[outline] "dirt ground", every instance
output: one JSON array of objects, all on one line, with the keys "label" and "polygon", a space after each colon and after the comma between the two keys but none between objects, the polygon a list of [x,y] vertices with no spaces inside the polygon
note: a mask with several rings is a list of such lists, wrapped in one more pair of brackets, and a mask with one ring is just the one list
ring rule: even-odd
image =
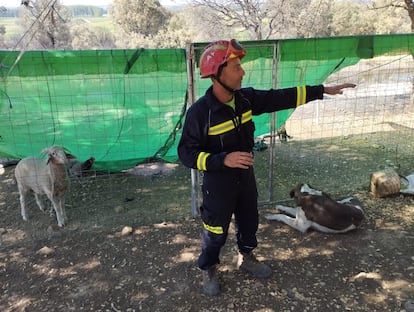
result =
[{"label": "dirt ground", "polygon": [[[395,93],[402,87],[391,83],[392,94],[387,96],[377,93],[387,88],[368,88],[362,79],[355,91],[348,91],[339,105],[326,101],[327,105],[308,104],[297,109],[286,125],[288,133],[294,137],[285,144],[276,142],[273,159],[269,149],[255,153],[255,168],[261,204],[257,256],[273,269],[272,277],[265,280],[255,279],[236,268],[236,253],[234,240],[231,234],[221,256],[220,277],[223,292],[217,297],[206,297],[201,290],[201,274],[196,265],[200,247],[200,219],[191,215],[191,172],[182,166],[149,166],[128,172],[113,174],[92,172],[79,181],[73,180],[65,202],[69,223],[63,228],[58,228],[54,217],[40,211],[33,200],[30,204],[30,220],[25,222],[21,219],[17,188],[13,177],[14,166],[0,168],[0,312],[98,311],[107,312],[157,311],[296,312],[371,311],[414,312],[414,196],[398,195],[387,198],[374,198],[368,191],[371,173],[391,166],[403,176],[414,172],[414,114],[403,111],[410,96]],[[288,196],[290,189],[299,182],[306,182],[336,197],[354,196],[364,204],[366,216],[361,228],[346,234],[325,234],[312,231],[303,234],[275,221],[267,221],[262,215],[275,211],[275,203],[292,204]],[[370,90],[375,90],[374,98],[369,98]],[[385,77],[393,77],[387,71]]]},{"label": "dirt ground", "polygon": [[[17,188],[13,178],[14,166],[3,168],[0,177],[0,238],[0,311],[10,312],[25,311],[244,311],[268,312],[272,311],[414,311],[414,197],[400,195],[378,200],[368,193],[369,174],[391,159],[393,148],[379,146],[367,137],[356,136],[333,140],[322,140],[305,143],[293,140],[286,144],[277,143],[275,197],[285,203],[289,189],[303,179],[317,187],[324,187],[335,196],[355,196],[364,203],[367,217],[361,228],[351,233],[337,235],[312,232],[302,234],[282,224],[264,219],[263,214],[275,211],[273,204],[260,206],[260,228],[258,233],[259,245],[255,254],[273,269],[272,278],[265,280],[255,279],[236,269],[236,252],[233,237],[230,236],[222,254],[220,272],[223,293],[213,299],[201,293],[201,273],[195,266],[199,251],[200,219],[192,217],[190,191],[191,183],[189,170],[179,165],[171,167],[152,167],[146,172],[107,174],[91,174],[79,181],[73,180],[66,205],[69,222],[65,228],[57,228],[55,218],[41,212],[35,205],[34,199],[30,204],[30,221],[24,222],[20,216]],[[266,198],[266,185],[269,152],[256,152],[256,173],[262,200]],[[413,161],[411,155],[398,155],[398,165],[402,173],[408,173]],[[389,137],[382,142],[393,142]],[[316,145],[321,152],[315,152]]]}]

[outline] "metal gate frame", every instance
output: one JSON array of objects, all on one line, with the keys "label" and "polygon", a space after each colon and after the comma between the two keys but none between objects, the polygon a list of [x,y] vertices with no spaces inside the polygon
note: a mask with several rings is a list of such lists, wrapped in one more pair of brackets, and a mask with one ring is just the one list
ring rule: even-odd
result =
[{"label": "metal gate frame", "polygon": [[[268,162],[269,170],[267,183],[268,187],[268,198],[259,202],[258,205],[261,206],[270,205],[274,203],[274,165],[274,157],[276,152],[277,122],[277,112],[269,113],[270,125],[269,134],[264,136],[269,139],[269,164]],[[195,51],[200,48],[195,47],[193,43],[189,43],[186,47],[187,79],[188,81],[187,93],[188,91],[188,96],[187,109],[196,101],[196,83],[195,79],[196,75],[196,68]],[[202,200],[201,186],[202,180],[202,172],[196,169],[191,169],[191,209],[192,217],[197,218],[200,214],[199,207],[201,206]],[[278,73],[278,66],[280,59],[279,41],[270,44],[242,43],[245,48],[257,46],[273,46],[272,71],[272,88],[278,88],[278,83],[277,79]]]}]

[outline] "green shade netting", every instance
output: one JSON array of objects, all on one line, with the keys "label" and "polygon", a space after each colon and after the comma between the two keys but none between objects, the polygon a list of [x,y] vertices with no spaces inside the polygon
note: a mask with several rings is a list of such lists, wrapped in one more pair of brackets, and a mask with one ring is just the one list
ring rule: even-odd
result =
[{"label": "green shade netting", "polygon": [[[0,157],[20,158],[38,154],[45,146],[58,145],[65,146],[81,161],[93,155],[96,159],[95,168],[99,170],[118,171],[132,167],[139,163],[154,159],[177,161],[176,149],[187,102],[187,60],[185,49],[140,49],[134,50],[60,51],[0,51],[0,99]],[[347,66],[355,64],[362,58],[370,58],[385,54],[410,54],[414,47],[414,34],[286,40],[243,42],[248,52],[242,63],[246,73],[243,84],[261,89],[278,88],[307,84],[313,85],[323,83],[329,75]],[[257,135],[268,133],[270,128],[270,119],[268,115],[254,117]],[[210,84],[209,79],[195,80],[196,97],[201,96]],[[292,111],[277,112],[277,127],[284,123]],[[195,43],[196,60],[206,43]],[[200,74],[196,65],[195,78]]]}]

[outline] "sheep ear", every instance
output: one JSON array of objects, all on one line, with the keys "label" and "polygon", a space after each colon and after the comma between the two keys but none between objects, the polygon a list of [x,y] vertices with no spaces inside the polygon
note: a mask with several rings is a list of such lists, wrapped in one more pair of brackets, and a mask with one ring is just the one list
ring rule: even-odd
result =
[{"label": "sheep ear", "polygon": [[51,148],[45,148],[39,153],[42,155],[47,155],[46,162],[46,164],[49,164],[49,162],[51,159],[51,155],[50,155],[52,151]]},{"label": "sheep ear", "polygon": [[71,153],[69,149],[63,146],[58,147],[61,148],[65,153],[70,154]]},{"label": "sheep ear", "polygon": [[42,149],[39,154],[41,155],[48,154],[50,151],[50,147],[48,147],[43,149]]},{"label": "sheep ear", "polygon": [[76,155],[75,157],[74,155],[67,152],[65,152],[66,157],[69,159],[76,159]]},{"label": "sheep ear", "polygon": [[63,151],[68,159],[76,159],[77,157],[70,152],[70,150],[65,147],[61,146],[63,147],[60,147]]}]

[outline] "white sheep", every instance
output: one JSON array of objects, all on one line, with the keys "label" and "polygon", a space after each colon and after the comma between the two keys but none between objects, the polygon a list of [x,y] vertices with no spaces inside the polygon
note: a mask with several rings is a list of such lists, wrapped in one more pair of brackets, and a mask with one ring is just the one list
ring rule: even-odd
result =
[{"label": "white sheep", "polygon": [[59,227],[64,226],[67,219],[64,204],[64,197],[69,185],[69,181],[66,167],[68,160],[72,155],[65,152],[65,148],[57,146],[53,146],[44,149],[39,153],[47,155],[46,159],[34,157],[28,157],[20,160],[15,169],[15,175],[20,196],[21,209],[21,213],[23,220],[28,221],[28,216],[26,208],[26,199],[29,193],[33,191],[35,196],[36,202],[41,211],[45,211],[39,195],[44,194],[48,197],[51,202],[56,213],[57,222]]}]

